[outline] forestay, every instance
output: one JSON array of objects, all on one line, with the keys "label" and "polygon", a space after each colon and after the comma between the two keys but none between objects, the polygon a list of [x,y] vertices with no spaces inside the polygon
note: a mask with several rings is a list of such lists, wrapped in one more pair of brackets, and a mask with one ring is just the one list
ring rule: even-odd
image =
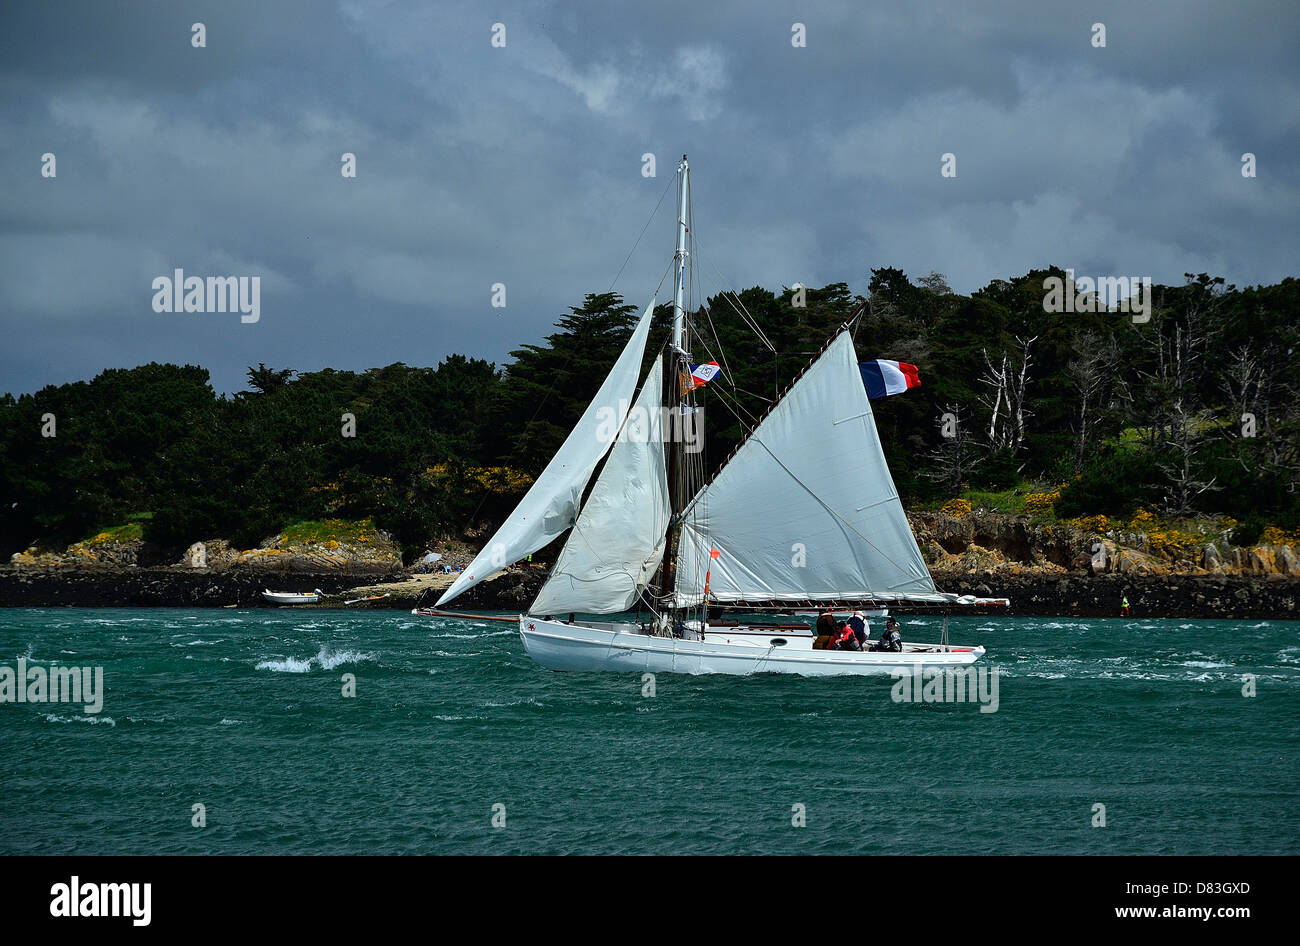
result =
[{"label": "forestay", "polygon": [[635,391],[654,306],[653,298],[642,312],[633,334],[599,390],[562,446],[507,520],[469,566],[437,601],[439,607],[494,573],[547,545],[575,523],[582,494],[596,467],[613,443],[613,435],[601,435],[605,431],[617,431],[622,424]]},{"label": "forestay", "polygon": [[947,599],[938,593],[912,534],[883,455],[850,335],[844,330],[798,380],[688,508],[681,531],[675,587],[678,605],[696,604],[703,598],[706,573],[710,568],[709,597],[713,601],[850,600],[881,598]]},{"label": "forestay", "polygon": [[570,612],[611,613],[632,609],[662,560],[671,513],[667,482],[662,418],[663,366],[659,360],[652,367],[635,404],[629,412],[617,440],[548,579],[528,612],[539,615]]}]

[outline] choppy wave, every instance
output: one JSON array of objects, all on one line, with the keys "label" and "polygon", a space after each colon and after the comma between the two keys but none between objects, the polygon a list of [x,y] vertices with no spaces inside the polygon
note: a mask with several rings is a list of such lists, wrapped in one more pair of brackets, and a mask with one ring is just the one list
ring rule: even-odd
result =
[{"label": "choppy wave", "polygon": [[70,723],[79,722],[93,724],[106,724],[111,727],[115,727],[116,723],[112,717],[102,716],[93,716],[77,715],[69,717],[51,713],[43,714],[43,718],[48,722],[55,723]]},{"label": "choppy wave", "polygon": [[351,650],[343,650],[332,653],[323,645],[315,656],[304,658],[289,657],[279,658],[264,658],[255,665],[255,669],[291,673],[308,673],[315,667],[324,670],[332,670],[342,665],[376,660],[375,654]]}]

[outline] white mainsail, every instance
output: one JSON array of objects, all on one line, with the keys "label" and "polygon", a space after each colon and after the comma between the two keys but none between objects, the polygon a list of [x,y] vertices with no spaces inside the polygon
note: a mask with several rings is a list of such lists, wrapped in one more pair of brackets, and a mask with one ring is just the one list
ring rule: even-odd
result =
[{"label": "white mainsail", "polygon": [[528,612],[534,614],[575,612],[612,613],[630,610],[662,561],[671,512],[664,449],[662,403],[664,367],[661,360],[655,362],[607,460],[554,567]]},{"label": "white mainsail", "polygon": [[952,596],[938,594],[911,531],[884,458],[849,332],[843,330],[762,422],[688,508],[681,528],[674,594],[679,606],[697,603],[703,598],[706,570],[710,570],[709,597],[713,601],[834,600],[881,598],[946,599]]},{"label": "white mainsail", "polygon": [[633,334],[589,406],[554,457],[511,514],[469,566],[437,601],[439,607],[489,576],[550,543],[575,523],[582,494],[596,466],[613,445],[614,433],[622,426],[638,377],[654,308],[653,297],[642,313]]}]

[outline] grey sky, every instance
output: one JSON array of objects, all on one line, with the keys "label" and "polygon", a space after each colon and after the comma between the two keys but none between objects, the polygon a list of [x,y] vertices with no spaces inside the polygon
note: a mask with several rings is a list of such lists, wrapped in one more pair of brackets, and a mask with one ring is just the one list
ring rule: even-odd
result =
[{"label": "grey sky", "polygon": [[[1140,274],[1176,284],[1184,271],[1207,271],[1244,286],[1296,275],[1296,212],[1300,204],[1300,8],[1293,2],[832,2],[498,3],[356,2],[54,3],[0,7],[0,390],[16,393],[155,360],[205,365],[219,390],[239,390],[249,363],[306,370],[434,363],[454,351],[502,362],[511,348],[540,339],[564,308],[608,287],[672,176],[677,156],[690,153],[705,290],[843,281],[862,293],[870,266],[898,265],[914,276],[938,269],[959,292],[1054,263],[1084,274]],[[236,314],[153,313],[151,281],[180,267],[189,275],[262,275],[261,322],[245,326]],[[673,243],[671,195],[614,288],[641,305],[668,265]],[[340,176],[341,153],[357,154],[358,178]],[[956,154],[957,178],[939,176],[942,153]],[[1242,153],[1256,154],[1258,178],[1241,177]],[[491,308],[491,285],[507,285],[507,308]],[[191,47],[191,23],[205,23],[207,48]],[[57,155],[57,178],[40,176],[43,153]],[[658,178],[642,177],[641,155],[656,154]],[[490,46],[493,22],[506,25],[506,48]],[[806,24],[807,48],[790,45],[794,22]],[[1091,46],[1092,23],[1106,24],[1106,48]]]}]

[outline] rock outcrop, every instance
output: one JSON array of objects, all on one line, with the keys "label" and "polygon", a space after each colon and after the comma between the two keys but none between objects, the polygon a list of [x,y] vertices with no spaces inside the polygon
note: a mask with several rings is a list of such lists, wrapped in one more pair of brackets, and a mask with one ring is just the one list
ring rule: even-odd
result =
[{"label": "rock outcrop", "polygon": [[939,512],[912,512],[907,517],[931,571],[949,574],[987,573],[998,575],[1063,576],[1069,574],[1117,574],[1127,576],[1232,575],[1279,579],[1300,579],[1300,555],[1292,546],[1264,544],[1249,548],[1226,545],[1221,536],[1189,543],[1184,536],[1173,542],[1162,532],[1125,531],[1120,529],[1090,530],[1067,523],[1038,522],[1020,517],[976,511],[958,517]]}]

